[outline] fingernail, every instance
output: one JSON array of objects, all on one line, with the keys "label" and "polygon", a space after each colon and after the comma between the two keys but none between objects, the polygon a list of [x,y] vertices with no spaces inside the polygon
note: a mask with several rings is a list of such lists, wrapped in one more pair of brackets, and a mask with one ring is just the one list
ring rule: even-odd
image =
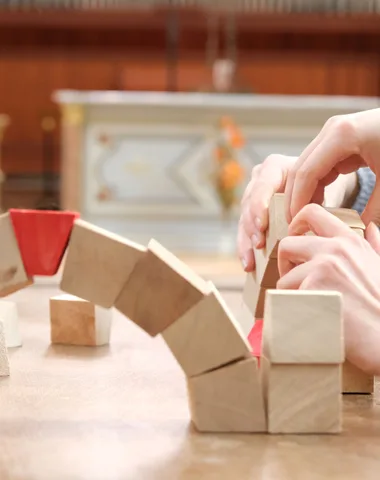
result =
[{"label": "fingernail", "polygon": [[255,224],[258,230],[261,230],[262,224],[262,222],[260,218],[258,217],[256,217],[254,221]]}]

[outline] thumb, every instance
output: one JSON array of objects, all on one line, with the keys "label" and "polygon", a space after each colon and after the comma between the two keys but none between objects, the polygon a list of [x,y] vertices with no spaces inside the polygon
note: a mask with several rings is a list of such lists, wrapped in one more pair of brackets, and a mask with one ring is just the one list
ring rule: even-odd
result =
[{"label": "thumb", "polygon": [[378,227],[372,222],[370,222],[366,229],[365,233],[365,237],[366,239],[374,250],[380,255],[380,233]]},{"label": "thumb", "polygon": [[374,222],[376,225],[380,225],[380,182],[377,178],[374,189],[362,214],[362,219],[365,225],[369,225],[370,222]]}]

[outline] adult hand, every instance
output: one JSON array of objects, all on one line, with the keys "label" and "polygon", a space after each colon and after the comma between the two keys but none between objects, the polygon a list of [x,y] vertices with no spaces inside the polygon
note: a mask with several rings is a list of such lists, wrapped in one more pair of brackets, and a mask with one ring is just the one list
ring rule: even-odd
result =
[{"label": "adult hand", "polygon": [[[361,237],[333,215],[318,205],[308,204],[296,215],[289,226],[289,236],[280,242],[278,256],[280,279],[277,284],[277,288],[282,289],[329,290],[342,292],[343,298],[343,307],[346,356],[351,362],[366,372],[376,375],[380,373],[380,234],[373,222],[368,225],[365,239]],[[304,236],[307,231],[313,231],[317,236]]]},{"label": "adult hand", "polygon": [[269,220],[268,211],[269,203],[272,197],[276,193],[284,193],[285,187],[289,171],[298,158],[274,154],[269,156],[262,164],[253,167],[251,179],[244,193],[241,204],[241,214],[238,231],[238,252],[245,271],[252,271],[255,267],[255,262],[253,248],[262,248],[265,244],[265,233],[268,227]]},{"label": "adult hand", "polygon": [[[348,115],[332,117],[326,123],[321,131],[302,153],[289,172],[285,191],[286,197],[286,211],[289,222],[307,204],[313,202],[319,203],[326,186],[330,184],[341,174],[346,174],[354,171],[363,166],[369,166],[376,175],[380,179],[380,109],[371,110]],[[380,223],[380,180],[378,181],[362,217],[365,225],[372,221],[378,224]]]},{"label": "adult hand", "polygon": [[[284,193],[289,173],[297,160],[297,157],[292,157],[275,154],[267,157],[263,163],[253,168],[251,180],[247,186],[241,202],[241,214],[238,231],[238,253],[245,271],[252,271],[255,267],[255,261],[253,248],[261,248],[265,246],[265,235],[269,222],[268,209],[270,200],[275,193]],[[343,206],[345,202],[351,195],[356,186],[356,174],[349,176],[341,176],[325,190],[325,198],[327,206],[334,207]]]}]

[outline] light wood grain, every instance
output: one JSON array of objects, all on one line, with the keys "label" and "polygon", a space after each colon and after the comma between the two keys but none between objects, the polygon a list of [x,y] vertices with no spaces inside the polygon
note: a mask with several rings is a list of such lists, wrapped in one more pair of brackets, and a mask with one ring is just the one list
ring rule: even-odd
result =
[{"label": "light wood grain", "polygon": [[341,365],[307,365],[295,364],[291,365],[281,364],[273,364],[266,358],[262,356],[260,362],[263,377],[262,381],[265,389],[268,429],[269,433],[338,433],[342,430],[341,409]]},{"label": "light wood grain", "polygon": [[256,271],[248,273],[247,274],[243,292],[243,301],[250,311],[253,318],[263,318],[264,310],[265,297],[266,289],[260,286],[256,278]]},{"label": "light wood grain", "polygon": [[190,309],[179,319],[162,332],[162,336],[187,376],[195,376],[224,365],[232,361],[250,356],[250,346],[239,325],[218,291],[212,284],[208,284],[211,291],[203,299]]},{"label": "light wood grain", "polygon": [[[60,293],[57,286],[34,285],[11,296],[9,300],[17,302],[24,344],[22,348],[10,350],[11,376],[0,380],[0,480],[197,480],[201,478],[231,480],[241,479],[282,480],[306,479],[319,480],[378,480],[380,466],[380,411],[378,383],[374,397],[351,395],[343,398],[343,433],[336,436],[313,435],[283,436],[260,434],[198,434],[191,425],[184,374],[161,337],[151,338],[115,311],[111,345],[93,348],[50,345],[49,316],[49,298]],[[235,315],[239,312],[242,294],[223,292],[223,297]]]},{"label": "light wood grain", "polygon": [[263,395],[256,358],[252,357],[231,364],[222,368],[188,379],[189,404],[193,422],[198,430],[204,432],[266,432],[266,425]]},{"label": "light wood grain", "polygon": [[362,371],[348,361],[346,361],[342,367],[342,392],[348,394],[372,394],[374,390],[374,377]]},{"label": "light wood grain", "polygon": [[134,322],[151,335],[155,336],[163,331],[203,298],[204,294],[208,292],[206,281],[201,278],[188,266],[158,242],[152,239],[149,243],[147,252],[137,263],[129,279],[125,284],[115,303],[115,308]]},{"label": "light wood grain", "polygon": [[277,258],[278,245],[280,240],[288,236],[288,224],[285,213],[285,195],[277,192],[272,198],[269,205],[269,224],[266,237],[266,245],[263,250],[266,258]]},{"label": "light wood grain", "polygon": [[263,344],[263,353],[272,363],[291,364],[295,363],[302,364],[311,364],[320,363],[328,364],[343,363],[345,357],[344,348],[342,304],[342,295],[338,292],[301,290],[267,290],[266,297],[264,315]]},{"label": "light wood grain", "polygon": [[104,309],[84,300],[71,295],[64,294],[56,296],[50,298],[50,313],[51,343],[56,344],[86,346],[96,346],[105,345],[109,343],[112,318],[112,310],[108,310]]},{"label": "light wood grain", "polygon": [[34,281],[26,275],[21,255],[9,213],[4,214],[0,215],[0,235],[1,239],[0,260],[0,297],[3,297],[31,285]]},{"label": "light wood grain", "polygon": [[65,292],[77,296],[104,308],[109,308],[113,306],[122,288],[127,281],[138,260],[144,255],[145,248],[122,237],[109,232],[80,219],[75,221],[66,255],[60,288]]},{"label": "light wood grain", "polygon": [[358,212],[355,210],[344,208],[333,208],[325,207],[327,211],[328,211],[338,218],[351,228],[365,230],[365,226]]}]

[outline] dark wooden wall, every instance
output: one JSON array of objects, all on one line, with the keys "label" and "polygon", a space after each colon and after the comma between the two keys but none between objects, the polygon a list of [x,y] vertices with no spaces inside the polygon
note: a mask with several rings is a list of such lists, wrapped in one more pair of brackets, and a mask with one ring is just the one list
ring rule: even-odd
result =
[{"label": "dark wooden wall", "polygon": [[[210,82],[210,72],[206,62],[207,19],[205,15],[185,13],[180,19],[179,40],[176,63],[172,61],[168,51],[167,32],[168,13],[123,14],[105,15],[101,13],[70,17],[70,13],[38,16],[0,12],[0,111],[11,116],[11,125],[6,132],[3,150],[3,168],[13,186],[19,177],[39,178],[43,167],[43,131],[41,125],[43,117],[50,116],[56,120],[57,127],[52,135],[52,170],[57,173],[59,169],[59,109],[51,100],[53,92],[58,89],[103,90],[123,88],[133,90],[195,90]],[[274,94],[358,95],[379,96],[380,20],[330,19],[308,16],[291,23],[290,16],[257,18],[245,15],[237,19],[237,52],[239,80],[257,93]],[[220,42],[223,46],[223,21],[219,27]],[[13,187],[8,187],[10,198]]]}]

